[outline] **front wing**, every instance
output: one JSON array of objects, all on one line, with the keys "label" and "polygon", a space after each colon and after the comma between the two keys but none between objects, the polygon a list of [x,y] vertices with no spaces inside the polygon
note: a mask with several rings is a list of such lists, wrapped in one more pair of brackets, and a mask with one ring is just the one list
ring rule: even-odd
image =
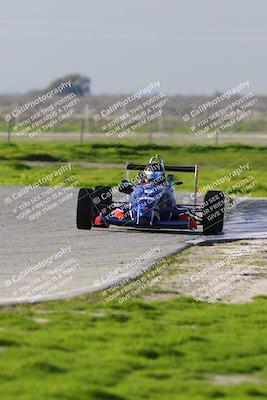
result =
[{"label": "front wing", "polygon": [[101,221],[102,222],[111,225],[140,228],[171,229],[190,229],[189,222],[190,221],[184,220],[176,220],[164,221],[160,221],[151,225],[144,225],[138,224],[130,218],[123,218],[119,219],[111,216],[105,216],[107,217],[102,216]]}]

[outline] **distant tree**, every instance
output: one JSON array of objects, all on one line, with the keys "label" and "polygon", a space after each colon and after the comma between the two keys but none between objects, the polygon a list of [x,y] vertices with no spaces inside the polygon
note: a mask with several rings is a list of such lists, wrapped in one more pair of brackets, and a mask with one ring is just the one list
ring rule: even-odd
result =
[{"label": "distant tree", "polygon": [[222,95],[222,92],[220,90],[216,90],[213,95],[215,97],[217,97],[218,95],[218,97]]},{"label": "distant tree", "polygon": [[84,96],[90,94],[90,86],[91,82],[90,78],[83,76],[79,74],[71,74],[58,78],[49,85],[48,89],[52,89],[60,85],[61,82],[64,82],[70,80],[72,83],[72,87],[64,89],[64,94],[67,94],[73,92],[73,88],[75,89],[80,96]]}]

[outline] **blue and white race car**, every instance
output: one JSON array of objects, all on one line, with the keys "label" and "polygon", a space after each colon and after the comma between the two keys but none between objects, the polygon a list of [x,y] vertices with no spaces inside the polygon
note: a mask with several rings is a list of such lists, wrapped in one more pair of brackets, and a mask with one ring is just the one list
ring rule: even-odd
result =
[{"label": "blue and white race car", "polygon": [[[83,188],[79,190],[77,209],[77,229],[107,228],[111,225],[126,227],[153,229],[187,229],[192,230],[197,229],[198,225],[202,225],[204,234],[209,235],[216,235],[222,232],[224,219],[224,193],[220,191],[210,191],[206,193],[203,204],[197,205],[198,177],[198,166],[176,166],[164,165],[163,159],[155,154],[146,165],[126,163],[126,179],[121,182],[116,189],[106,186],[98,186],[94,189],[88,188]],[[174,175],[166,175],[166,171],[175,172],[194,173],[194,192],[192,196],[192,204],[177,204],[175,186],[184,182],[174,180]],[[125,194],[124,198],[116,201],[116,192],[120,192]],[[129,171],[140,171],[134,177],[130,179]]]}]

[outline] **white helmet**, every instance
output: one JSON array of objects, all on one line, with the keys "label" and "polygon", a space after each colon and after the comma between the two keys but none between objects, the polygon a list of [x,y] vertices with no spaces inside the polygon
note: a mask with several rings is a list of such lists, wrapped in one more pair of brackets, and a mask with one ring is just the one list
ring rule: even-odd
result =
[{"label": "white helmet", "polygon": [[165,176],[164,169],[163,169],[161,164],[157,162],[150,162],[146,167],[144,171],[144,177],[146,181],[151,182],[151,181],[155,181],[159,182],[164,180]]}]

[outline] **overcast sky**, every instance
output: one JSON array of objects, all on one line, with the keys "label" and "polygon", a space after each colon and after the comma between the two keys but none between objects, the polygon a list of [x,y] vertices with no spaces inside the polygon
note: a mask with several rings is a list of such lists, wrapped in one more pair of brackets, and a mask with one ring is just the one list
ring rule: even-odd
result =
[{"label": "overcast sky", "polygon": [[51,80],[68,73],[78,72],[90,77],[92,81],[92,93],[130,93],[155,80],[160,80],[161,85],[168,94],[210,94],[217,90],[223,91],[235,85],[239,82],[249,80],[254,92],[267,95],[267,58],[266,54],[267,38],[267,0],[193,0],[189,1],[173,0],[74,0],[0,0],[1,74],[0,93],[24,92],[32,89],[45,87]]}]

